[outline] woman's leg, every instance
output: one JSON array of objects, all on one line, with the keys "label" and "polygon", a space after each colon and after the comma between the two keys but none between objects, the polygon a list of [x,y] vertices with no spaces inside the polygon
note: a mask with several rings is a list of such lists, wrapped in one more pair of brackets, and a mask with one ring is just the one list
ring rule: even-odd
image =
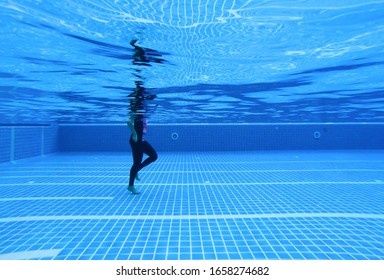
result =
[{"label": "woman's leg", "polygon": [[138,172],[143,168],[153,162],[157,160],[157,154],[153,147],[146,141],[143,141],[142,144],[142,150],[147,156],[148,154],[148,158],[143,161],[138,168],[135,179],[139,181],[140,181],[140,179],[138,175]]},{"label": "woman's leg", "polygon": [[143,141],[142,144],[142,152],[149,156],[141,163],[140,167],[139,171],[140,170],[148,165],[153,162],[157,160],[158,156],[155,150],[147,141]]},{"label": "woman's leg", "polygon": [[130,142],[131,148],[132,150],[133,164],[131,168],[130,173],[129,185],[128,190],[129,190],[134,193],[138,193],[137,192],[134,187],[134,181],[137,174],[141,168],[141,162],[143,158],[143,146],[141,141],[135,142],[131,137]]}]

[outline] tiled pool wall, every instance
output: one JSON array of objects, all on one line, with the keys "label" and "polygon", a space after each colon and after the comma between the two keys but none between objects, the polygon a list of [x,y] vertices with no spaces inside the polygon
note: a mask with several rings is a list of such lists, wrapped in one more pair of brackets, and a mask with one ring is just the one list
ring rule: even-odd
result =
[{"label": "tiled pool wall", "polygon": [[[148,127],[147,140],[159,151],[235,151],[258,150],[305,150],[356,149],[384,149],[384,124],[202,124],[198,125],[184,124],[171,124],[167,125],[153,124]],[[70,125],[61,125],[7,126],[0,126],[0,162],[6,162],[56,152],[130,152],[130,147],[128,141],[130,133],[126,125]]]},{"label": "tiled pool wall", "polygon": [[[355,125],[331,124],[268,124],[264,125],[260,124],[228,125],[223,124],[179,125],[154,125],[148,125],[148,131],[146,137],[158,151],[231,151],[262,150],[297,150],[338,149],[384,149],[384,124]],[[109,152],[130,151],[128,141],[130,134],[126,126],[114,125],[75,126],[69,125],[62,125],[59,130],[59,151],[79,152],[83,151],[98,152]]]},{"label": "tiled pool wall", "polygon": [[25,158],[37,156],[41,156],[45,154],[56,152],[58,151],[58,126],[54,125],[30,125],[10,126],[0,126],[0,162],[6,162],[18,160]]}]

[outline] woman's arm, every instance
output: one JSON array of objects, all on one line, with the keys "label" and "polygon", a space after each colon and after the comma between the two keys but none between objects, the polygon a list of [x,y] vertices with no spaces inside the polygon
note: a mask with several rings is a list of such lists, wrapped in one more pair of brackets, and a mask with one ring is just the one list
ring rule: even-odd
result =
[{"label": "woman's arm", "polygon": [[132,135],[134,141],[137,142],[138,138],[137,132],[135,131],[134,124],[134,115],[131,115],[131,117],[127,122],[127,124],[131,131],[133,135],[133,137]]}]

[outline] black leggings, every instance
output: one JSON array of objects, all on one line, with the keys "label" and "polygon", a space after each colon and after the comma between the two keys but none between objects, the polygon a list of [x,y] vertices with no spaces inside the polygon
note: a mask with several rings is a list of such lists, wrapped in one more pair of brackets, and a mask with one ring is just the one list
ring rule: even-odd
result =
[{"label": "black leggings", "polygon": [[[134,185],[134,181],[138,172],[143,168],[153,162],[157,160],[157,154],[153,147],[146,141],[142,141],[141,139],[136,142],[133,139],[131,135],[130,141],[131,149],[132,147],[133,164],[130,171],[130,175],[129,186],[133,186]],[[142,161],[144,153],[149,156],[142,163]]]}]

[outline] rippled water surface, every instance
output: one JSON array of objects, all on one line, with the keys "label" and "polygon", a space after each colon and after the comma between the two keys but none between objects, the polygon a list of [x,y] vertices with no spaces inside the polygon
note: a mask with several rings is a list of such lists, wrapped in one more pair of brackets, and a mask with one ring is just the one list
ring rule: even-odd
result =
[{"label": "rippled water surface", "polygon": [[[129,114],[133,88],[139,83],[145,88],[146,95],[144,111],[154,123],[233,122],[384,122],[384,1],[335,0],[282,0],[278,1],[228,0],[204,1],[150,0],[1,0],[0,5],[0,123],[123,123]],[[138,59],[137,48],[145,52]],[[131,45],[133,39],[138,41]]]}]

